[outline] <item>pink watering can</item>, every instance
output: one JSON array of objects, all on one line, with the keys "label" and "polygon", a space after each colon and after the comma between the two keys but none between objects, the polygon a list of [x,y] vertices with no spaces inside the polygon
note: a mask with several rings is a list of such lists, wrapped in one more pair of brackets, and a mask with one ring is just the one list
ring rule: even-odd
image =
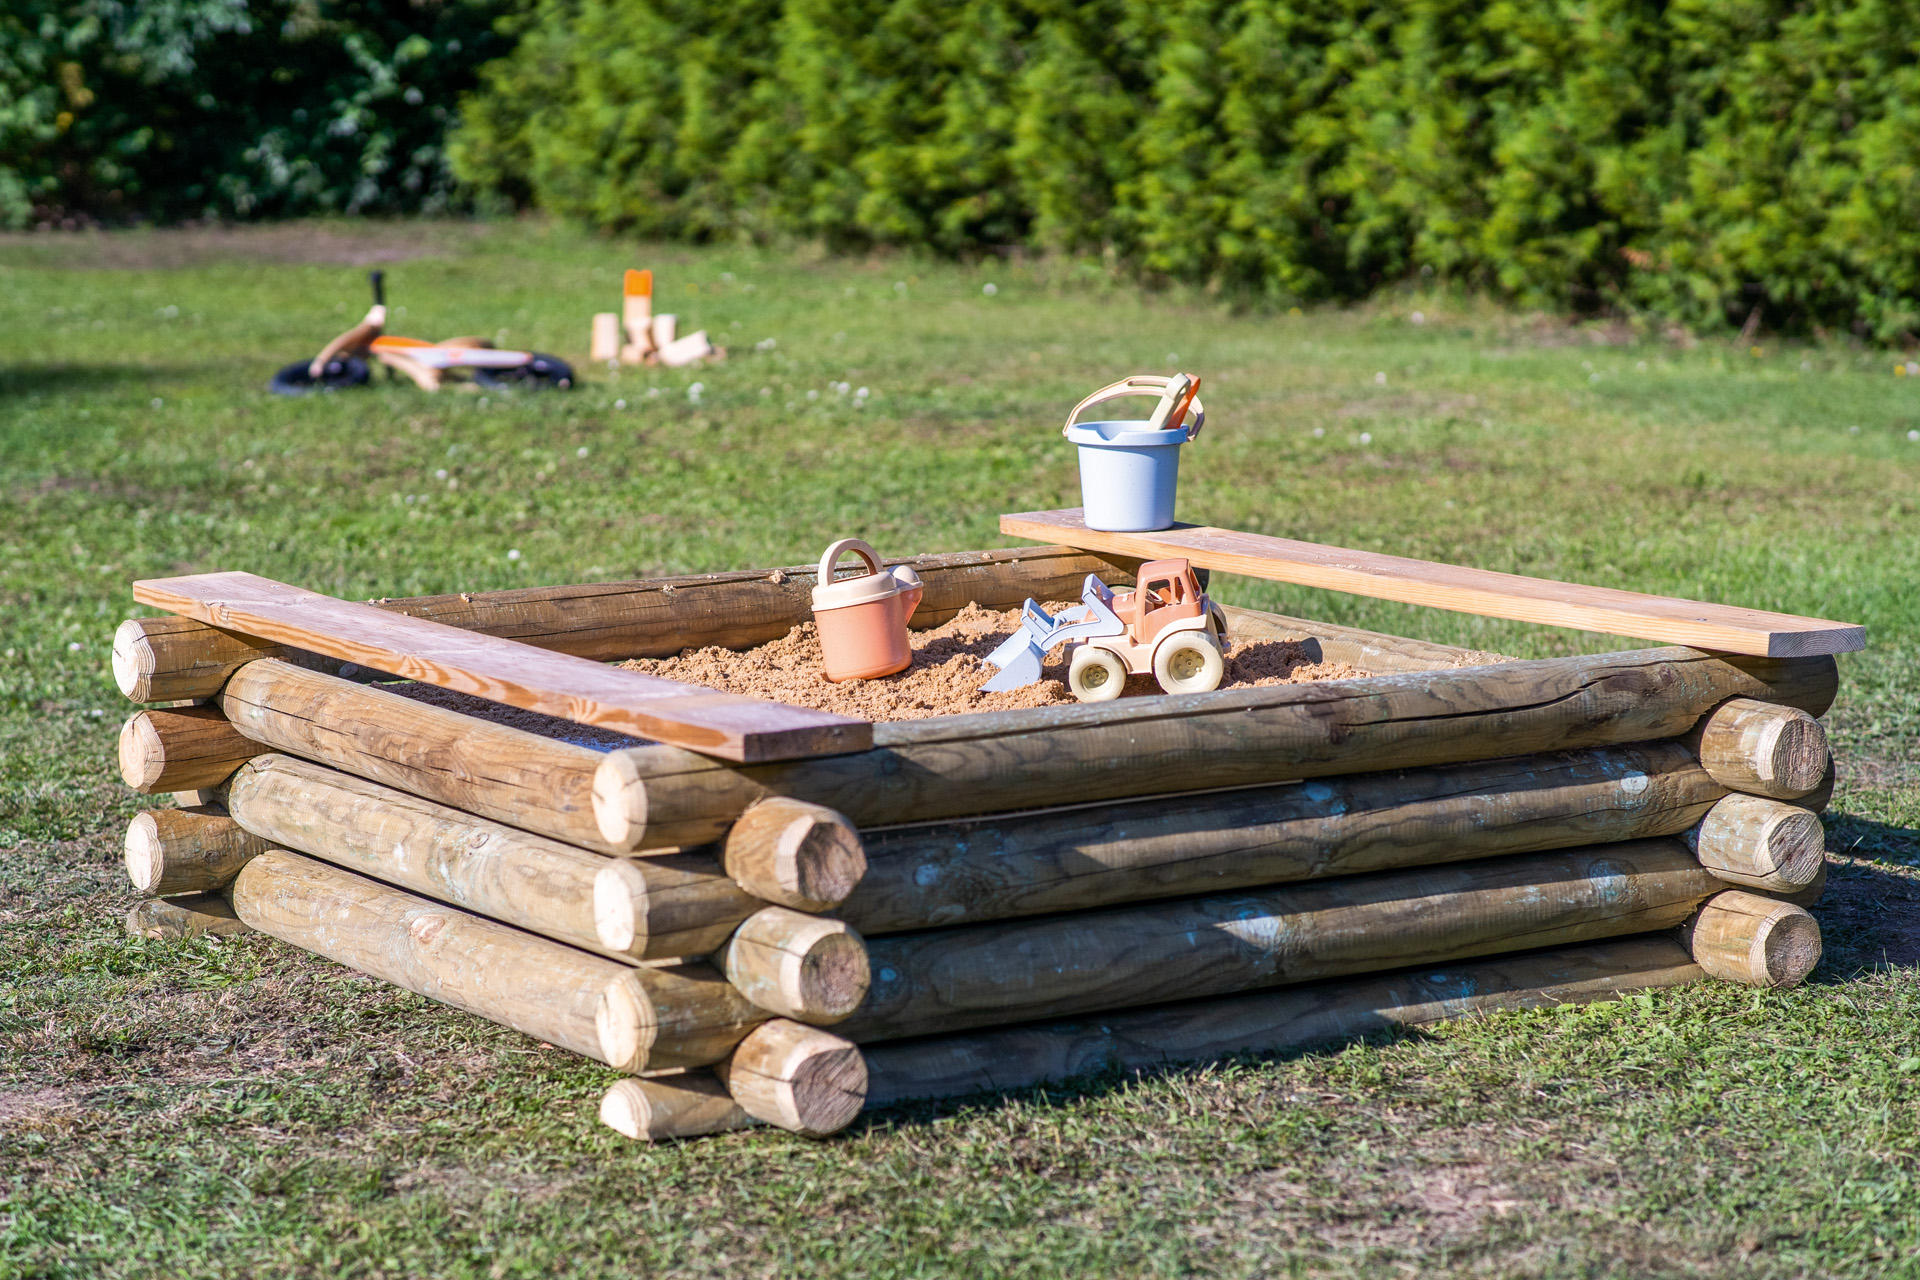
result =
[{"label": "pink watering can", "polygon": [[[823,652],[826,677],[832,682],[874,678],[902,671],[912,662],[907,623],[923,597],[923,585],[918,573],[904,565],[883,570],[876,552],[862,540],[845,537],[828,546],[819,563],[817,583],[812,592],[812,606]],[[865,575],[834,581],[835,563],[849,551],[861,559],[868,571]]]}]

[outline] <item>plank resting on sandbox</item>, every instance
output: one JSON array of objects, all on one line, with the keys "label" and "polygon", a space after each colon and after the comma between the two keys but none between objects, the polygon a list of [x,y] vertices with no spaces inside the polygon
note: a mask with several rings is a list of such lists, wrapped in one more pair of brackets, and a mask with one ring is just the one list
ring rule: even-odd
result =
[{"label": "plank resting on sandbox", "polygon": [[1072,545],[1097,552],[1155,559],[1183,557],[1196,567],[1454,611],[1756,656],[1803,657],[1855,651],[1865,648],[1865,629],[1860,625],[1541,579],[1210,527],[1177,524],[1170,529],[1139,534],[1088,530],[1081,508],[1002,515],[999,527],[1004,534]]},{"label": "plank resting on sandbox", "polygon": [[335,598],[246,573],[226,572],[134,583],[136,600],[214,625],[520,708],[652,739],[741,763],[795,759],[867,749],[872,743],[869,723],[831,713],[730,694],[633,672]]}]

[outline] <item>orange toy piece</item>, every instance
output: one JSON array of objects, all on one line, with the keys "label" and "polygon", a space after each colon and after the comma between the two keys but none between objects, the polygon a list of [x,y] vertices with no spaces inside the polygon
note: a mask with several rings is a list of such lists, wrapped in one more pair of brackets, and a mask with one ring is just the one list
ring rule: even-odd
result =
[{"label": "orange toy piece", "polygon": [[[906,624],[923,596],[923,584],[915,571],[904,565],[882,570],[876,551],[863,541],[847,537],[830,544],[820,562],[812,603],[821,643],[826,677],[833,682],[875,678],[904,670],[912,660]],[[835,562],[849,552],[859,557],[869,570],[865,575],[834,581]]]}]

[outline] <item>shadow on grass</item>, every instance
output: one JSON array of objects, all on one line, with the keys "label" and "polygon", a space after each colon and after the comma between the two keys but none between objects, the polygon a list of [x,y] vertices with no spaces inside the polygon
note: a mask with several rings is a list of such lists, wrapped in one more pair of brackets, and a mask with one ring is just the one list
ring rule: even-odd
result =
[{"label": "shadow on grass", "polygon": [[121,389],[127,384],[163,380],[172,381],[185,373],[182,369],[125,364],[62,363],[30,366],[0,366],[0,400],[23,398],[33,394],[50,395],[92,391],[109,392]]},{"label": "shadow on grass", "polygon": [[1920,830],[1847,816],[1832,820],[1829,826],[1829,876],[1826,894],[1812,910],[1822,927],[1824,956],[1814,981],[1841,982],[1864,971],[1891,968],[1920,968],[1920,870],[1911,865],[1920,861]]}]

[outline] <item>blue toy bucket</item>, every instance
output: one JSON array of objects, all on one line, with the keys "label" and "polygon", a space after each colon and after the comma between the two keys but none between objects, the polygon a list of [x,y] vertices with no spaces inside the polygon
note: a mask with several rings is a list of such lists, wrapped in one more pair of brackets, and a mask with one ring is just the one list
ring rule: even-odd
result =
[{"label": "blue toy bucket", "polygon": [[1067,430],[1067,438],[1077,445],[1085,524],[1090,530],[1136,532],[1166,529],[1174,523],[1180,449],[1189,439],[1186,429],[1146,431],[1138,420],[1080,423]]},{"label": "blue toy bucket", "polygon": [[[1199,379],[1184,376],[1135,375],[1097,391],[1079,403],[1069,416],[1063,434],[1078,447],[1085,527],[1093,531],[1140,532],[1165,529],[1173,525],[1181,446],[1197,437],[1206,418],[1196,394]],[[1159,396],[1162,402],[1150,420],[1073,422],[1084,408],[1126,396]]]}]

